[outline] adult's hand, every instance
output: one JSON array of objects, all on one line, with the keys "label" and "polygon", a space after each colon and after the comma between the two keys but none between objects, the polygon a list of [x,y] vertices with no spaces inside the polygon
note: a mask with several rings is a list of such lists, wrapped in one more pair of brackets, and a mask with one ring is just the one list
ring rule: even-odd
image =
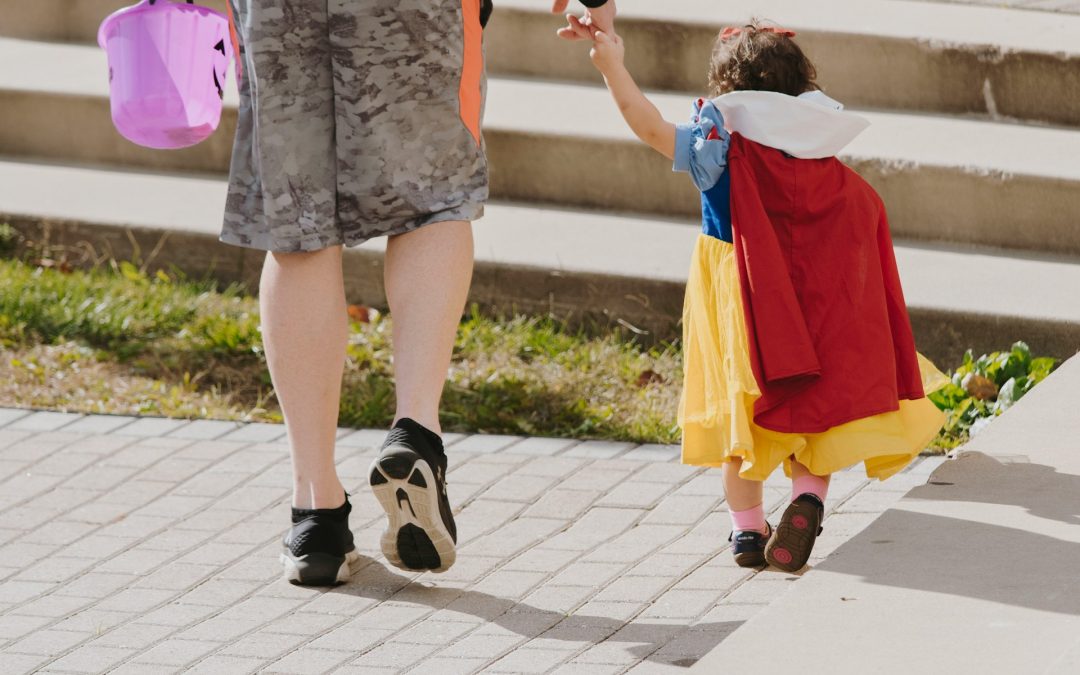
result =
[{"label": "adult's hand", "polygon": [[[614,23],[616,15],[616,0],[607,0],[606,4],[593,9],[587,9],[580,18],[572,14],[567,14],[568,25],[558,30],[559,37],[569,40],[592,40],[595,32],[599,30],[609,34],[614,34]],[[570,0],[553,0],[553,13],[562,13],[567,9]]]}]

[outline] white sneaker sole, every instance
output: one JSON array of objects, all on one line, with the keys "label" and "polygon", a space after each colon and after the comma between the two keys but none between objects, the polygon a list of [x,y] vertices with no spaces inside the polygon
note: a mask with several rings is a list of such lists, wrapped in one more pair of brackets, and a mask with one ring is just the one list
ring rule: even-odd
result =
[{"label": "white sneaker sole", "polygon": [[[283,552],[279,555],[284,571],[283,578],[291,583],[310,586],[331,585],[324,582],[324,579],[312,579],[307,568],[307,556],[297,559]],[[340,564],[334,579],[334,584],[346,583],[351,575],[351,564],[359,559],[359,554],[355,549],[345,554],[345,561]]]},{"label": "white sneaker sole", "polygon": [[[394,478],[381,466],[379,457],[372,462],[369,475],[373,478],[380,477],[383,482],[377,479],[371,481],[373,493],[387,514],[388,522],[381,539],[381,550],[390,564],[402,570],[444,572],[452,566],[457,558],[455,544],[441,517],[435,478],[429,465],[424,461],[416,461],[405,478]],[[402,551],[399,544],[402,540],[409,541],[409,532],[420,535],[412,528],[417,528],[423,533],[438,556],[438,565],[430,564],[430,550],[426,561],[422,552],[417,550]],[[410,528],[403,536],[402,528]]]}]

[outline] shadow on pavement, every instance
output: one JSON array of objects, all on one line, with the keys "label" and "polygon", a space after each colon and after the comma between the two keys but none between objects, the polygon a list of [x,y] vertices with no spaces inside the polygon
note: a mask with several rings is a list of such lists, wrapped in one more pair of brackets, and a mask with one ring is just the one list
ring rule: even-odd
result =
[{"label": "shadow on pavement", "polygon": [[[927,499],[945,501],[964,501],[1017,506],[1024,508],[1031,515],[1072,525],[1080,525],[1080,476],[1060,473],[1054,467],[1024,462],[1003,462],[982,453],[968,451],[955,461],[943,463],[934,473],[928,485],[916,488],[906,496],[910,499]],[[1080,441],[1075,451],[1080,452]]]},{"label": "shadow on pavement", "polygon": [[688,668],[714,648],[744,622],[740,621],[715,622],[690,625],[675,623],[625,621],[611,617],[571,614],[541,608],[511,599],[482,592],[423,584],[390,570],[379,561],[362,557],[362,567],[357,568],[347,584],[334,588],[330,592],[377,600],[425,605],[434,609],[444,609],[474,616],[527,638],[537,637],[596,645],[603,643],[625,644],[627,653],[647,661]]},{"label": "shadow on pavement", "polygon": [[[1080,476],[1057,473],[1052,467],[1023,463],[1003,463],[982,453],[967,453],[956,461],[944,463],[933,475],[928,485],[913,489],[904,499],[970,503],[971,519],[903,509],[903,503],[885,513],[862,533],[839,548],[817,569],[859,577],[874,584],[962,596],[1068,615],[1080,615],[1080,577],[1076,572],[1076,561],[1080,559],[1080,530],[1061,526],[1080,526]],[[1007,510],[980,507],[981,503],[1024,508],[1026,515]],[[1068,538],[1041,533],[1050,531]]]}]

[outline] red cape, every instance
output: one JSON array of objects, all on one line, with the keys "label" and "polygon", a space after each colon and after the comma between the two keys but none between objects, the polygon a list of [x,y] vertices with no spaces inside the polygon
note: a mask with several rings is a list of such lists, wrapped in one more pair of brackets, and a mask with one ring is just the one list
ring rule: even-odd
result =
[{"label": "red cape", "polygon": [[924,397],[914,340],[898,274],[885,209],[880,197],[863,179],[836,159],[796,159],[733,133],[727,164],[731,179],[731,214],[753,370],[763,396],[755,403],[755,422],[762,427],[780,432],[817,433],[847,422],[899,409],[899,400]]}]

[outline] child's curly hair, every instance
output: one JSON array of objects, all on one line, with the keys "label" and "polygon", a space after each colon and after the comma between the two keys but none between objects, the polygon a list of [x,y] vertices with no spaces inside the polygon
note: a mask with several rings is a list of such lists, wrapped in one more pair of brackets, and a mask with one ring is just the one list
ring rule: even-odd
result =
[{"label": "child's curly hair", "polygon": [[816,68],[793,39],[795,33],[767,25],[756,19],[741,28],[726,28],[718,37],[714,47],[709,72],[709,86],[713,97],[734,91],[749,90],[772,91],[794,96],[818,89]]}]

